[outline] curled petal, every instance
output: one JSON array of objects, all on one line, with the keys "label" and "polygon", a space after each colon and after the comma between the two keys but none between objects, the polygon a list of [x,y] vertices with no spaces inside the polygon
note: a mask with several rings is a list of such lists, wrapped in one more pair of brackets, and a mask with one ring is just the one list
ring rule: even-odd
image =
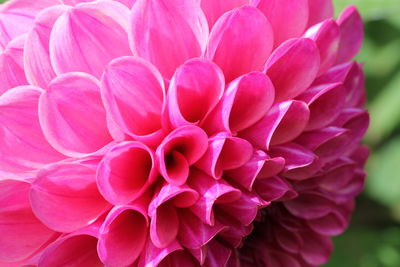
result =
[{"label": "curled petal", "polygon": [[200,5],[194,1],[178,0],[137,0],[131,11],[131,23],[130,44],[133,53],[152,62],[160,71],[165,78],[170,79],[178,66],[185,62],[187,59],[200,56],[205,48],[209,31],[206,18],[200,7]]},{"label": "curled petal", "polygon": [[333,17],[334,13],[333,1],[331,0],[308,0],[309,15],[308,22],[308,28],[326,19]]},{"label": "curled petal", "polygon": [[46,225],[50,228],[60,232],[71,232],[88,225],[94,220],[98,218],[110,205],[103,199],[98,190],[96,183],[95,170],[90,167],[76,163],[58,163],[50,165],[39,172],[37,180],[33,183],[30,195],[33,210],[36,216]]},{"label": "curled petal", "polygon": [[320,218],[327,215],[333,210],[334,204],[332,201],[325,196],[319,193],[309,192],[302,192],[298,197],[289,201],[282,202],[287,209],[290,213],[297,217],[305,219],[313,219]]},{"label": "curled petal", "polygon": [[70,8],[66,13],[59,17],[55,23],[51,32],[49,47],[51,62],[56,74],[77,71],[85,72],[93,75],[99,79],[107,64],[114,58],[131,54],[129,47],[127,33],[129,17],[129,9],[120,3],[113,1],[98,1],[89,3],[82,3],[73,8]]},{"label": "curled petal", "polygon": [[232,216],[223,212],[219,212],[218,214],[217,221],[221,224],[229,226],[223,231],[219,234],[222,240],[223,240],[228,244],[235,248],[239,247],[242,243],[244,237],[245,237],[251,233],[253,229],[253,225],[252,224],[248,225],[245,225],[240,222],[236,219],[237,215],[232,217]]},{"label": "curled petal", "polygon": [[205,0],[201,0],[201,7],[207,19],[210,30],[211,29],[219,17],[220,17],[225,13],[235,8],[239,7],[243,5],[248,4],[249,0],[227,0],[223,1]]},{"label": "curled petal", "polygon": [[143,251],[139,260],[139,266],[160,266],[159,264],[169,255],[176,251],[179,251],[184,249],[182,247],[177,240],[173,241],[171,244],[164,248],[159,248],[155,246],[154,245],[149,238],[148,238]]},{"label": "curled petal", "polygon": [[300,38],[298,39],[291,39],[285,42],[278,47],[269,58],[266,64],[266,74],[270,77],[275,88],[275,102],[279,102],[285,100],[293,98],[301,93],[309,87],[316,77],[320,67],[320,58],[318,49],[315,42],[307,38]]},{"label": "curled petal", "polygon": [[93,76],[83,73],[69,73],[59,76],[53,80],[46,91],[41,95],[39,105],[39,116],[44,135],[52,146],[65,155],[73,157],[77,157],[96,152],[105,146],[111,141],[111,137],[107,129],[105,110],[102,103],[100,93],[99,83]]},{"label": "curled petal", "polygon": [[255,181],[254,188],[255,190],[263,200],[271,202],[272,201],[286,201],[294,198],[298,195],[296,191],[292,188],[290,184],[282,178],[276,176],[263,179],[258,179]]},{"label": "curled petal", "polygon": [[207,244],[207,256],[204,263],[204,267],[225,266],[227,266],[227,263],[233,251],[222,243],[214,239]]},{"label": "curled petal", "polygon": [[285,163],[285,159],[282,157],[273,157],[267,156],[269,157],[265,160],[264,164],[257,177],[259,179],[268,178],[277,175],[284,169]]},{"label": "curled petal", "polygon": [[224,73],[225,77],[228,82],[248,72],[261,70],[271,52],[273,43],[273,34],[270,24],[263,14],[256,8],[248,6],[244,6],[228,12],[221,16],[212,29],[205,54],[205,57],[219,65]]}]

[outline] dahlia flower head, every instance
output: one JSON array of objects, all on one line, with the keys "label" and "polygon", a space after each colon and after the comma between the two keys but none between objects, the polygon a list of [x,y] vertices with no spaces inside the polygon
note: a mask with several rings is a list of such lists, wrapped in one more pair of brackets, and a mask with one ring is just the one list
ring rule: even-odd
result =
[{"label": "dahlia flower head", "polygon": [[170,267],[174,266],[243,267],[296,267],[317,266],[326,262],[332,250],[331,237],[342,233],[348,225],[356,196],[363,188],[368,150],[360,141],[368,126],[368,113],[364,110],[365,96],[362,65],[351,60],[360,48],[363,37],[362,21],[355,7],[349,6],[334,20],[331,0],[111,0],[88,1],[68,0],[11,0],[0,7],[0,266],[105,266]]}]

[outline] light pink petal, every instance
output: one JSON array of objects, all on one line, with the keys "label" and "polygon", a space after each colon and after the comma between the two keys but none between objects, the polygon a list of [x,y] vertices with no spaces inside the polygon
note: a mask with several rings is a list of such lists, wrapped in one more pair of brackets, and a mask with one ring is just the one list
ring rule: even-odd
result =
[{"label": "light pink petal", "polygon": [[0,98],[0,168],[5,171],[18,172],[27,171],[41,168],[45,165],[65,158],[53,149],[49,144],[43,135],[39,122],[37,109],[39,97],[43,91],[38,88],[30,86],[17,87],[4,93]]},{"label": "light pink petal", "polygon": [[177,67],[185,62],[187,59],[200,56],[205,48],[209,31],[206,18],[200,7],[200,5],[194,1],[180,0],[138,0],[131,10],[131,23],[130,44],[133,53],[152,62],[160,71],[165,78],[171,78]]},{"label": "light pink petal", "polygon": [[325,236],[313,233],[312,231],[308,231],[303,235],[307,236],[307,242],[304,243],[304,246],[301,252],[301,255],[306,262],[311,265],[319,265],[323,264],[327,262],[331,253],[333,249],[333,245],[330,237]]},{"label": "light pink petal", "polygon": [[219,67],[211,62],[201,59],[191,59],[178,68],[173,77],[170,84],[167,97],[167,101],[165,109],[165,115],[173,129],[187,124],[197,124],[201,123],[217,104],[221,98],[224,91],[224,77]]},{"label": "light pink petal", "polygon": [[271,52],[274,38],[270,24],[263,14],[256,8],[248,6],[244,6],[226,13],[217,21],[212,30],[210,35],[205,57],[220,66],[224,73],[227,82],[231,81],[239,76],[252,71],[257,71],[261,70]]},{"label": "light pink petal", "polygon": [[343,83],[347,91],[346,103],[345,106],[348,107],[356,107],[360,108],[364,107],[366,101],[365,80],[365,76],[361,64],[354,63],[349,71],[346,78]]},{"label": "light pink petal", "polygon": [[158,174],[155,167],[155,163],[153,151],[143,144],[139,142],[123,142],[114,147],[104,156],[97,169],[97,183],[100,191],[104,198],[115,205],[122,204],[126,204],[140,197],[157,178]]},{"label": "light pink petal", "polygon": [[312,87],[308,89],[303,93],[296,98],[305,102],[309,107],[310,113],[310,117],[307,125],[305,130],[313,130],[325,127],[333,121],[343,108],[345,101],[346,94],[346,90],[341,83],[335,83],[333,84],[328,84],[316,86]]},{"label": "light pink petal", "polygon": [[314,81],[313,86],[316,85],[326,84],[333,83],[344,83],[350,72],[357,64],[356,62],[347,62],[335,66],[329,69],[327,72],[320,76]]},{"label": "light pink petal", "polygon": [[100,258],[105,265],[112,266],[123,266],[132,264],[137,259],[138,259],[144,248],[148,233],[148,221],[147,214],[138,209],[134,206],[119,206],[113,208],[108,215],[100,229],[99,236],[98,250]]},{"label": "light pink petal", "polygon": [[309,14],[308,5],[308,0],[251,0],[250,2],[260,10],[261,10],[270,22],[273,30],[275,47],[279,45],[286,40],[292,38],[301,36],[307,26]]},{"label": "light pink petal", "polygon": [[161,127],[161,113],[165,92],[164,83],[161,75],[153,65],[143,59],[136,57],[123,57],[112,61],[106,70],[102,78],[101,89],[102,96],[107,112],[123,132],[138,140],[148,143],[157,143],[162,136]]},{"label": "light pink petal", "polygon": [[207,256],[204,263],[204,267],[225,266],[227,266],[227,263],[232,253],[232,249],[229,248],[220,242],[214,239],[208,243],[207,246]]},{"label": "light pink petal", "polygon": [[360,15],[357,10],[355,6],[350,6],[344,9],[337,20],[337,22],[340,28],[340,41],[338,57],[336,62],[339,63],[345,62],[352,59],[358,52],[360,50],[364,36],[363,23]]},{"label": "light pink petal", "polygon": [[291,100],[275,104],[267,114],[258,122],[251,127],[241,132],[240,136],[249,141],[256,147],[259,148],[267,149],[272,145],[282,144],[290,141],[297,137],[305,128],[308,122],[310,112],[307,106],[303,101]]},{"label": "light pink petal", "polygon": [[99,83],[93,76],[83,73],[68,73],[59,76],[50,83],[48,89],[41,95],[39,105],[39,117],[43,132],[52,146],[65,155],[73,157],[77,157],[98,151],[111,141],[111,137],[107,129],[106,116],[105,110],[101,100]]},{"label": "light pink petal", "polygon": [[287,208],[290,213],[297,217],[305,219],[313,219],[320,218],[326,215],[332,211],[333,207],[333,202],[324,195],[320,193],[308,192],[303,192],[296,198],[292,200],[283,202],[284,206]]},{"label": "light pink petal", "polygon": [[167,136],[159,146],[156,151],[157,166],[160,173],[165,179],[167,182],[179,185],[184,184],[187,179],[189,172],[189,167],[199,160],[207,150],[208,140],[206,133],[199,127],[191,125],[187,125],[176,129]]},{"label": "light pink petal", "polygon": [[59,163],[48,166],[39,172],[38,177],[33,184],[30,194],[30,198],[35,215],[46,225],[50,228],[62,232],[69,232],[74,231],[88,225],[102,214],[109,206],[109,205],[102,197],[98,191],[96,183],[95,170],[90,167],[76,163]]},{"label": "light pink petal", "polygon": [[[59,0],[64,4],[73,6],[77,4],[86,2],[90,2],[93,0]],[[129,8],[131,8],[136,1],[137,0],[115,0],[117,1],[124,4],[125,5]]]},{"label": "light pink petal", "polygon": [[275,102],[279,102],[285,100],[290,99],[298,95],[308,88],[316,77],[320,67],[320,58],[318,49],[315,42],[307,38],[300,38],[298,39],[291,39],[285,42],[276,49],[268,60],[266,67],[266,74],[270,77],[275,88]]},{"label": "light pink petal", "polygon": [[263,200],[268,201],[286,201],[295,198],[298,194],[286,180],[277,176],[267,178],[263,179],[257,179],[254,185],[254,189]]},{"label": "light pink petal", "polygon": [[274,88],[269,78],[264,74],[260,72],[252,72],[238,78],[231,82],[219,104],[206,120],[203,125],[208,133],[216,133],[220,131],[230,132],[234,134],[252,125],[264,116],[272,105],[274,101]]},{"label": "light pink petal", "polygon": [[308,0],[309,15],[308,22],[308,28],[326,19],[331,18],[333,17],[334,13],[333,1],[331,0]]},{"label": "light pink petal", "polygon": [[57,19],[51,32],[49,46],[51,62],[55,72],[58,74],[75,71],[85,72],[93,75],[99,78],[107,65],[114,58],[131,54],[129,47],[127,33],[129,17],[129,9],[123,5],[115,1],[97,1],[99,2],[83,3],[71,9]]},{"label": "light pink petal", "polygon": [[0,95],[10,89],[17,86],[24,85],[28,85],[25,74],[23,64],[24,47],[26,36],[22,35],[14,39],[7,45],[5,49],[0,55]]},{"label": "light pink petal", "polygon": [[37,16],[33,25],[33,28],[29,31],[25,45],[24,62],[24,68],[28,82],[31,84],[39,86],[43,88],[47,88],[47,86],[56,75],[51,64],[50,57],[49,46],[51,30],[56,20],[63,14],[69,10],[68,6],[58,5],[46,9]]},{"label": "light pink petal", "polygon": [[0,180],[0,187],[0,262],[14,262],[22,260],[30,256],[53,238],[55,233],[40,222],[32,212],[29,200],[29,196],[30,184],[26,182],[11,180]]},{"label": "light pink petal", "polygon": [[220,16],[224,14],[224,13],[241,6],[249,3],[249,0],[227,0],[223,1],[207,0],[200,0],[202,10],[206,16],[210,29],[211,29]]},{"label": "light pink petal", "polygon": [[148,238],[146,243],[145,246],[143,253],[142,253],[138,263],[138,266],[159,266],[160,262],[169,255],[175,251],[182,250],[184,249],[181,246],[177,240],[173,241],[170,245],[166,247],[161,249],[157,247],[151,242],[150,238]]},{"label": "light pink petal", "polygon": [[320,56],[320,67],[318,75],[325,73],[328,69],[334,65],[336,61],[339,49],[340,37],[340,29],[337,23],[333,19],[328,19],[316,25],[309,29],[305,34],[305,36],[314,40],[319,50]]}]

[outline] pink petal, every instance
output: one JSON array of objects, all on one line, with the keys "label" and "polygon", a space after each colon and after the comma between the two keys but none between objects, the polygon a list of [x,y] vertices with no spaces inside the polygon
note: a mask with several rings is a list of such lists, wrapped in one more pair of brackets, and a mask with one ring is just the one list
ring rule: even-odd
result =
[{"label": "pink petal", "polygon": [[341,63],[350,60],[357,54],[361,47],[362,43],[364,37],[363,24],[361,17],[357,10],[355,6],[348,6],[339,16],[337,22],[340,28],[341,33],[339,51],[337,59],[337,63]]},{"label": "pink petal", "polygon": [[176,251],[183,250],[181,246],[177,240],[176,242],[176,240],[166,247],[161,249],[155,246],[154,245],[149,238],[146,243],[145,248],[139,260],[139,266],[160,266],[159,264],[166,258],[171,254]]},{"label": "pink petal", "polygon": [[51,33],[49,46],[51,62],[55,72],[58,74],[75,71],[79,71],[89,73],[99,78],[107,65],[114,58],[131,54],[129,48],[127,32],[129,17],[129,10],[123,5],[114,1],[99,1],[101,2],[85,3],[79,4],[58,18],[54,25]]},{"label": "pink petal", "polygon": [[277,176],[273,176],[268,178],[255,180],[254,188],[255,190],[263,200],[271,202],[274,201],[286,201],[294,198],[298,195],[289,183],[284,179]]},{"label": "pink petal", "polygon": [[324,195],[320,193],[308,192],[303,192],[296,198],[292,200],[283,202],[284,206],[287,208],[290,213],[297,217],[305,219],[313,219],[320,218],[326,215],[332,211],[333,207],[333,202]]},{"label": "pink petal", "polygon": [[167,97],[167,101],[165,109],[165,115],[168,119],[170,124],[173,128],[188,124],[200,124],[216,105],[221,98],[224,91],[224,77],[220,69],[214,63],[201,59],[191,59],[178,68],[171,81]]},{"label": "pink petal", "polygon": [[157,267],[173,267],[180,266],[191,267],[195,267],[199,266],[198,262],[196,262],[196,259],[191,256],[188,251],[176,251],[170,254],[165,258],[163,260]]},{"label": "pink petal", "polygon": [[56,75],[51,64],[50,57],[49,46],[51,30],[56,20],[63,14],[69,10],[68,6],[59,5],[45,9],[36,18],[33,27],[28,33],[25,46],[24,63],[24,68],[28,82],[31,84],[39,86],[43,88],[47,88],[47,86]]},{"label": "pink petal", "polygon": [[282,157],[273,157],[267,156],[269,157],[265,160],[264,164],[257,177],[258,179],[262,179],[271,177],[279,174],[284,168],[285,163],[285,159]]},{"label": "pink petal", "polygon": [[304,242],[306,242],[297,231],[290,231],[282,226],[278,224],[277,223],[274,227],[273,233],[274,237],[275,238],[278,245],[283,248],[283,250],[294,254],[298,254],[301,250],[304,245]]},{"label": "pink petal", "polygon": [[161,113],[165,92],[164,84],[161,75],[153,65],[142,59],[135,57],[123,57],[112,61],[106,70],[102,78],[101,89],[102,96],[107,112],[123,132],[130,135],[135,139],[148,143],[157,143],[162,136],[161,127]]},{"label": "pink petal", "polygon": [[0,55],[0,95],[10,89],[17,86],[22,85],[28,85],[25,74],[23,64],[24,47],[26,36],[22,35],[14,39],[7,45],[5,49]]},{"label": "pink petal", "polygon": [[[90,2],[93,0],[61,0],[61,2],[67,5],[69,5],[73,6],[77,4],[86,2]],[[115,0],[117,1],[124,4],[125,5],[129,8],[131,8],[136,1],[137,0]]]},{"label": "pink petal", "polygon": [[144,248],[148,233],[148,221],[147,214],[134,206],[118,206],[120,207],[115,207],[111,210],[101,228],[100,227],[98,248],[99,256],[104,264],[110,266],[123,266],[132,264],[137,259],[138,259]]},{"label": "pink petal", "polygon": [[218,19],[211,32],[205,55],[206,58],[213,61],[220,66],[224,73],[227,82],[231,81],[239,76],[249,72],[261,70],[271,52],[273,43],[273,35],[270,24],[260,11],[253,7],[248,6],[244,6],[226,13]]},{"label": "pink petal", "polygon": [[233,217],[223,212],[219,212],[217,217],[217,221],[221,224],[229,226],[223,231],[219,234],[219,237],[229,245],[235,248],[239,247],[242,243],[244,237],[245,237],[251,233],[253,229],[253,225],[252,224],[248,225],[243,224],[237,220],[236,221],[237,216]]},{"label": "pink petal", "polygon": [[318,49],[315,42],[307,38],[300,38],[298,39],[292,39],[285,42],[278,47],[269,58],[266,64],[266,74],[270,77],[275,88],[275,102],[279,102],[285,100],[290,99],[300,94],[308,88],[316,77],[320,67],[320,58]]},{"label": "pink petal", "polygon": [[361,65],[356,63],[352,65],[352,67],[349,71],[345,80],[344,81],[344,85],[347,91],[346,103],[345,106],[348,107],[356,107],[360,108],[364,107],[366,101],[365,80],[365,76]]},{"label": "pink petal", "polygon": [[33,210],[36,216],[46,225],[50,228],[60,232],[69,232],[74,231],[88,225],[95,219],[99,217],[109,206],[99,193],[96,184],[95,169],[78,163],[59,163],[50,165],[39,172],[37,180],[33,183],[30,195]]},{"label": "pink petal", "polygon": [[343,187],[350,182],[354,174],[355,168],[355,163],[351,160],[345,158],[341,158],[331,164],[325,172],[317,178],[315,178],[319,180],[319,186],[324,189],[330,191],[335,192]]},{"label": "pink petal", "polygon": [[226,266],[232,252],[232,250],[220,242],[214,239],[214,240],[210,241],[207,246],[207,251],[208,251],[206,259],[204,263],[204,267],[225,266]]},{"label": "pink petal", "polygon": [[301,36],[307,26],[309,13],[308,6],[308,0],[251,0],[251,3],[259,9],[260,9],[270,22],[272,27],[275,43],[275,47],[279,45],[286,40],[292,38]]},{"label": "pink petal", "polygon": [[165,179],[166,181],[180,186],[186,182],[189,172],[189,167],[199,160],[203,156],[207,149],[208,140],[206,133],[199,127],[191,125],[187,125],[176,129],[169,134],[158,147],[156,153],[157,166],[160,173]]},{"label": "pink petal", "polygon": [[272,145],[282,144],[290,141],[297,137],[304,129],[308,122],[310,112],[307,106],[303,101],[291,100],[275,104],[267,114],[258,122],[256,124],[240,133],[240,136],[249,141],[257,148],[267,149]]},{"label": "pink petal", "polygon": [[317,85],[333,83],[344,83],[350,72],[357,64],[356,62],[347,62],[335,66],[329,69],[327,72],[320,76],[314,81],[313,85]]},{"label": "pink petal", "polygon": [[333,1],[331,0],[308,0],[309,15],[308,22],[308,28],[326,19],[333,17],[334,13]]},{"label": "pink petal", "polygon": [[43,90],[30,86],[23,87],[17,87],[4,93],[0,98],[0,166],[2,170],[14,172],[19,172],[38,169],[49,163],[55,162],[63,159],[64,157],[53,149],[49,144],[43,135],[42,130],[39,124],[38,113],[37,109],[39,97]]},{"label": "pink petal", "polygon": [[266,75],[260,72],[252,72],[235,79],[228,87],[222,99],[215,109],[205,121],[203,127],[209,133],[216,133],[220,131],[230,132],[234,134],[252,125],[264,116],[273,104],[274,98],[274,89],[271,81]]},{"label": "pink petal", "polygon": [[169,79],[174,73],[176,68],[187,60],[187,59],[200,56],[205,48],[209,31],[205,15],[202,11],[199,4],[194,1],[180,0],[138,0],[131,10],[131,27],[130,42],[133,53],[152,62],[160,71],[165,78]]},{"label": "pink petal", "polygon": [[44,134],[52,146],[65,155],[73,157],[77,157],[98,151],[111,141],[111,137],[107,129],[105,110],[102,103],[100,93],[99,82],[93,77],[84,73],[69,73],[59,76],[50,83],[48,88],[41,96],[39,104],[39,117]]},{"label": "pink petal", "polygon": [[337,56],[339,50],[340,38],[340,29],[337,23],[333,19],[328,19],[314,26],[308,30],[305,34],[305,36],[314,40],[319,50],[321,60],[318,75],[320,75],[324,73],[331,67],[335,64]]},{"label": "pink petal", "polygon": [[347,220],[338,212],[333,212],[321,218],[316,219],[307,221],[308,226],[314,231],[322,235],[330,235],[328,236],[336,235],[340,234],[347,228],[348,224]]},{"label": "pink petal", "polygon": [[301,255],[305,261],[309,264],[314,265],[319,265],[323,264],[327,262],[331,253],[333,249],[333,245],[330,237],[325,236],[316,234],[308,230],[305,234],[307,236],[307,240],[304,244],[303,250],[301,251]]},{"label": "pink petal", "polygon": [[22,260],[30,256],[43,246],[54,238],[55,233],[42,224],[35,216],[32,212],[29,200],[29,196],[30,184],[26,182],[13,180],[0,180],[0,232],[1,236],[0,243],[0,262],[14,262]]},{"label": "pink petal", "polygon": [[248,4],[249,0],[227,0],[223,1],[207,0],[201,0],[201,7],[207,19],[210,30],[211,29],[220,16],[229,11],[239,7],[243,5]]},{"label": "pink petal", "polygon": [[104,198],[115,205],[122,204],[126,204],[136,199],[141,196],[156,179],[158,177],[158,173],[155,168],[155,163],[153,151],[143,144],[139,142],[123,142],[114,147],[104,156],[97,169],[97,183],[100,191]]},{"label": "pink petal", "polygon": [[325,127],[333,121],[343,108],[345,101],[345,89],[342,84],[338,83],[333,84],[328,84],[312,87],[308,89],[303,93],[296,98],[303,101],[309,106],[310,113],[310,117],[307,126],[305,130],[313,130]]}]

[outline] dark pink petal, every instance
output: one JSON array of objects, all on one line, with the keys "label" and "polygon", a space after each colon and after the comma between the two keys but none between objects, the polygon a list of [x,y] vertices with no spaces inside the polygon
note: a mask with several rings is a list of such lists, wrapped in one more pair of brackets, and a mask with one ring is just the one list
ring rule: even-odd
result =
[{"label": "dark pink petal", "polygon": [[341,158],[329,165],[329,169],[325,171],[322,175],[320,175],[315,179],[318,179],[319,186],[324,189],[333,192],[339,190],[349,183],[352,178],[354,174],[355,168],[355,163],[351,160],[345,158]]},{"label": "dark pink petal", "polygon": [[252,126],[241,132],[240,136],[250,141],[255,146],[258,148],[268,149],[272,145],[282,144],[290,141],[294,139],[303,131],[307,124],[309,117],[309,110],[306,104],[301,101],[291,100],[275,104],[267,114],[262,119]]},{"label": "dark pink petal", "polygon": [[230,132],[234,134],[252,125],[264,116],[273,104],[274,100],[274,88],[269,78],[264,74],[260,72],[252,72],[238,78],[231,82],[220,102],[204,123],[203,126],[209,134],[216,133],[222,131]]},{"label": "dark pink petal", "polygon": [[175,251],[170,254],[165,258],[164,257],[163,261],[158,264],[157,267],[174,267],[178,266],[193,267],[197,267],[200,265],[199,264],[196,260],[190,253],[185,250],[181,251]]},{"label": "dark pink petal", "polygon": [[243,5],[248,4],[249,0],[227,0],[223,1],[207,0],[200,0],[202,10],[206,16],[208,23],[210,29],[211,29],[220,16],[227,12],[231,10],[239,7]]},{"label": "dark pink petal", "polygon": [[40,94],[44,91],[40,89],[32,86],[25,86],[23,87],[17,87],[4,93],[0,98],[0,168],[5,171],[16,172],[20,172],[38,169],[49,163],[55,162],[63,159],[64,157],[52,148],[44,137],[39,123],[37,107]]},{"label": "dark pink petal", "polygon": [[304,244],[304,246],[300,254],[307,263],[311,265],[320,265],[326,263],[333,249],[333,245],[330,237],[325,236],[314,233],[312,231],[308,231],[303,234],[307,236],[307,240]]},{"label": "dark pink petal", "polygon": [[346,94],[346,90],[341,83],[335,83],[333,84],[327,84],[311,87],[296,98],[303,101],[309,106],[310,113],[310,117],[307,125],[305,130],[313,130],[321,128],[326,126],[332,122],[340,112],[344,105],[345,101]]},{"label": "dark pink petal", "polygon": [[139,266],[159,266],[160,262],[169,255],[175,251],[183,250],[183,249],[177,240],[174,241],[168,246],[164,248],[159,248],[155,246],[154,245],[151,241],[150,238],[148,238],[143,252],[142,253],[138,263]]},{"label": "dark pink petal", "polygon": [[139,142],[123,142],[114,147],[104,156],[97,169],[97,183],[100,191],[104,198],[115,205],[122,204],[126,204],[140,197],[157,178],[158,174],[156,170],[153,151],[143,144]]},{"label": "dark pink petal", "polygon": [[277,48],[269,58],[266,67],[266,74],[270,77],[275,88],[275,102],[279,102],[285,100],[290,99],[298,95],[308,88],[316,77],[320,67],[320,58],[318,49],[316,43],[310,39],[306,38],[301,38],[297,39],[292,39],[285,42]]},{"label": "dark pink petal", "polygon": [[50,83],[48,89],[41,95],[39,105],[39,117],[43,132],[50,144],[60,152],[68,156],[77,157],[98,151],[111,141],[111,137],[107,129],[106,118],[106,113],[101,100],[99,83],[93,76],[83,73],[67,73],[56,78]]},{"label": "dark pink petal", "polygon": [[101,84],[101,91],[104,104],[108,113],[118,126],[120,130],[138,140],[148,143],[158,143],[162,137],[161,126],[161,114],[165,93],[164,83],[161,75],[155,67],[150,63],[138,57],[123,57],[112,61],[104,73]]},{"label": "dark pink petal", "polygon": [[257,71],[261,70],[271,52],[274,38],[270,24],[263,14],[256,8],[248,6],[244,6],[226,13],[218,19],[211,32],[205,55],[206,58],[213,61],[220,66],[224,73],[227,82],[231,81],[239,76],[252,71]]},{"label": "dark pink petal", "polygon": [[234,217],[223,212],[218,212],[216,221],[217,220],[220,224],[225,225],[228,227],[223,231],[219,233],[219,237],[224,241],[231,246],[235,248],[239,247],[242,243],[243,239],[244,238],[249,235],[252,231],[254,229],[252,224],[248,225],[245,225],[238,221],[237,218],[239,216],[235,215]]},{"label": "dark pink petal", "polygon": [[166,137],[157,149],[156,154],[157,166],[161,175],[170,183],[180,185],[184,184],[187,179],[189,172],[189,167],[199,160],[203,156],[207,149],[208,142],[206,133],[199,127],[191,125],[187,125],[176,129]]},{"label": "dark pink petal", "polygon": [[306,28],[308,21],[309,12],[308,7],[308,0],[251,0],[251,3],[263,12],[271,24],[273,30],[275,47],[279,45],[288,39],[301,36]]},{"label": "dark pink petal", "polygon": [[324,73],[331,67],[335,64],[337,56],[339,50],[340,36],[340,29],[336,22],[332,19],[328,19],[308,29],[304,36],[314,40],[319,50],[320,56],[320,68],[318,74],[319,75]]},{"label": "dark pink petal", "polygon": [[209,175],[217,179],[221,178],[223,171],[238,168],[245,164],[251,157],[253,153],[253,148],[250,143],[243,139],[236,137],[229,136],[225,133],[220,133],[210,138],[208,142],[208,146],[207,150],[202,158],[196,162],[195,166],[202,170]]},{"label": "dark pink petal", "polygon": [[294,198],[298,195],[296,192],[286,180],[277,176],[267,178],[263,179],[257,179],[254,185],[254,189],[263,200],[271,202],[272,201],[286,201]]},{"label": "dark pink petal", "polygon": [[285,164],[285,159],[282,157],[271,157],[269,155],[258,175],[257,178],[260,179],[268,178],[279,174],[284,168]]},{"label": "dark pink petal", "polygon": [[350,158],[356,162],[359,168],[363,169],[364,168],[370,154],[370,149],[365,145],[360,145],[351,153]]},{"label": "dark pink petal", "polygon": [[360,15],[357,10],[355,6],[350,6],[344,9],[337,20],[337,22],[340,28],[340,43],[338,56],[336,62],[339,63],[345,62],[352,59],[357,53],[360,50],[364,36],[363,23]]},{"label": "dark pink petal", "polygon": [[127,33],[129,17],[129,9],[120,3],[113,1],[98,1],[100,2],[82,3],[71,9],[57,19],[51,32],[49,47],[51,62],[56,74],[77,71],[85,72],[93,75],[99,78],[109,62],[114,58],[131,54],[129,47]]},{"label": "dark pink petal", "polygon": [[51,241],[55,234],[54,232],[42,224],[35,216],[32,212],[29,197],[30,184],[26,182],[13,180],[0,180],[0,187],[0,262],[16,262],[27,258],[37,251],[42,246]]},{"label": "dark pink petal", "polygon": [[340,212],[334,211],[330,213],[323,217],[317,219],[309,220],[307,221],[307,225],[314,231],[322,235],[326,235],[331,236],[340,234],[345,230],[348,225],[348,221],[346,219]]},{"label": "dark pink petal", "polygon": [[302,192],[298,197],[292,200],[287,201],[283,202],[284,206],[287,208],[290,213],[297,217],[305,219],[314,219],[323,217],[330,213],[333,209],[334,203],[324,195],[320,193],[310,192]]},{"label": "dark pink petal", "polygon": [[194,1],[180,0],[138,0],[131,10],[131,26],[130,41],[131,49],[134,54],[146,59],[153,63],[160,71],[165,78],[170,79],[178,66],[185,62],[187,59],[200,56],[205,48],[209,31],[206,18],[200,7],[200,5]]},{"label": "dark pink petal", "polygon": [[45,9],[35,18],[35,22],[32,28],[28,33],[25,46],[24,63],[24,68],[28,82],[31,84],[39,86],[43,88],[47,88],[47,86],[56,75],[51,64],[49,46],[51,30],[56,20],[63,14],[70,9],[64,5],[59,5]]},{"label": "dark pink petal", "polygon": [[298,254],[301,250],[304,245],[304,242],[307,242],[307,240],[303,240],[302,236],[296,231],[290,231],[282,226],[278,224],[275,224],[273,230],[273,234],[276,241],[279,246],[283,248],[283,250],[294,254]]},{"label": "dark pink petal", "polygon": [[224,77],[219,67],[211,62],[201,59],[192,59],[187,61],[177,69],[171,81],[168,92],[165,110],[165,115],[168,120],[170,125],[174,128],[189,124],[197,124],[201,123],[217,104],[221,98],[224,91]]},{"label": "dark pink petal", "polygon": [[23,85],[27,85],[28,83],[25,75],[23,63],[24,47],[26,36],[22,35],[14,39],[6,46],[4,51],[0,55],[0,95],[10,89],[17,86]]},{"label": "dark pink petal", "polygon": [[30,195],[33,210],[36,216],[46,225],[50,228],[60,232],[69,232],[74,231],[88,225],[97,218],[110,206],[102,197],[98,191],[96,183],[95,169],[78,163],[59,163],[50,165],[39,172],[37,180],[33,183]]},{"label": "dark pink petal", "polygon": [[307,28],[308,28],[326,19],[332,18],[334,14],[333,0],[308,0],[309,15]]},{"label": "dark pink petal", "polygon": [[204,263],[204,267],[224,266],[228,266],[226,265],[231,255],[232,251],[233,250],[229,248],[220,242],[214,239],[208,243],[207,246],[207,256]]},{"label": "dark pink petal", "polygon": [[105,220],[99,231],[98,253],[100,258],[105,265],[112,266],[123,266],[133,264],[137,258],[138,259],[144,248],[148,233],[148,222],[147,213],[143,213],[143,211],[134,206],[117,206],[112,209]]}]

